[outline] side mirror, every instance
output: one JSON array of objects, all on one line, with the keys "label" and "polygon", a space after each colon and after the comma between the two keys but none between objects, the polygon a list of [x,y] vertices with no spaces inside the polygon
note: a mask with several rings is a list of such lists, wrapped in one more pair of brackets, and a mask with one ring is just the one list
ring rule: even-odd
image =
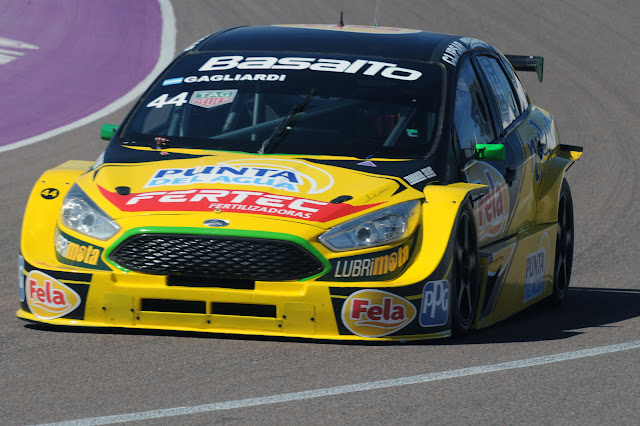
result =
[{"label": "side mirror", "polygon": [[496,161],[505,161],[505,148],[503,144],[475,144],[475,157],[477,160]]},{"label": "side mirror", "polygon": [[112,139],[116,132],[119,126],[110,124],[103,124],[101,127],[101,131],[100,136],[102,140],[106,140],[109,141]]}]

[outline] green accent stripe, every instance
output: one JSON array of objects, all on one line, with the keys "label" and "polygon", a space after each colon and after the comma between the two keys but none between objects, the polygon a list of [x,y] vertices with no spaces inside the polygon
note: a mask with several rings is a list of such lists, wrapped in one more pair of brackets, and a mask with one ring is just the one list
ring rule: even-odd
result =
[{"label": "green accent stripe", "polygon": [[109,258],[111,252],[127,239],[133,236],[141,234],[163,234],[217,236],[248,238],[271,240],[280,240],[287,241],[302,247],[319,260],[324,267],[323,271],[313,276],[298,280],[302,282],[314,279],[329,272],[331,265],[327,259],[310,243],[306,240],[300,237],[294,235],[276,232],[241,230],[214,228],[160,227],[145,227],[133,228],[125,232],[116,242],[106,249],[104,256],[108,263],[125,272],[130,272],[129,270],[118,265]]}]

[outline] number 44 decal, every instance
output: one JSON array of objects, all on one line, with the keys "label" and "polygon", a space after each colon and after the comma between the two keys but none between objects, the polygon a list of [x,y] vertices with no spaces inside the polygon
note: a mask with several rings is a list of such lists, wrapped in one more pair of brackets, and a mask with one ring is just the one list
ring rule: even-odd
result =
[{"label": "number 44 decal", "polygon": [[148,102],[147,107],[151,107],[160,108],[164,107],[166,105],[172,105],[181,106],[186,103],[187,103],[187,99],[189,92],[183,92],[175,96],[168,100],[169,94],[164,94],[158,97],[149,103]]},{"label": "number 44 decal", "polygon": [[42,190],[40,194],[41,194],[42,198],[47,199],[53,199],[57,198],[59,194],[59,190],[55,188],[47,188],[43,190]]}]

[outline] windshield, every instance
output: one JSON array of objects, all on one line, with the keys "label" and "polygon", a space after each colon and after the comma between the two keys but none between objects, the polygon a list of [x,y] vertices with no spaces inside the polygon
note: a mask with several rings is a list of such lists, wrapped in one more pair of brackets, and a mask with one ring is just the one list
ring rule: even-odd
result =
[{"label": "windshield", "polygon": [[443,87],[443,71],[440,66],[425,62],[386,60],[323,54],[249,53],[206,52],[186,55],[171,68],[141,102],[126,124],[121,137],[121,143],[156,148],[182,148],[311,155],[333,155],[359,157],[423,157],[434,144],[439,124]]}]

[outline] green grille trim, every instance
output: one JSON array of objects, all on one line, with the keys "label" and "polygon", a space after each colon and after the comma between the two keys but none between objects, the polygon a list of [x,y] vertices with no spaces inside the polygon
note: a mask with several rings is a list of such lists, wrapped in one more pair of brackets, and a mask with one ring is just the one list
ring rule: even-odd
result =
[{"label": "green grille trim", "polygon": [[301,282],[312,280],[329,272],[331,265],[327,259],[312,245],[306,240],[298,236],[282,233],[263,231],[255,231],[212,228],[161,227],[140,227],[130,229],[124,233],[110,246],[105,250],[104,257],[110,265],[124,272],[129,272],[131,271],[113,262],[109,257],[113,250],[130,237],[141,234],[162,234],[218,236],[249,238],[253,238],[269,240],[281,240],[290,242],[298,245],[304,248],[321,262],[324,267],[323,271],[310,277],[298,280]]}]

